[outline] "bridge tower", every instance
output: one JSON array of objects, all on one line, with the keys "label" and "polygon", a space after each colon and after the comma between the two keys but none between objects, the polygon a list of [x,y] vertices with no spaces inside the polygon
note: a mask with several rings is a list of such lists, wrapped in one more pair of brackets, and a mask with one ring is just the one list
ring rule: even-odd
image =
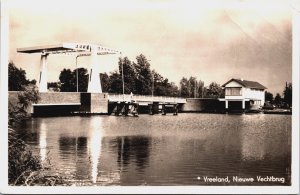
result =
[{"label": "bridge tower", "polygon": [[89,75],[88,88],[87,92],[94,93],[102,93],[102,89],[99,75],[98,68],[99,62],[97,56],[97,49],[96,47],[92,47],[91,50],[91,65]]},{"label": "bridge tower", "polygon": [[41,54],[40,67],[39,84],[39,92],[47,92],[47,58],[48,54],[43,53]]}]

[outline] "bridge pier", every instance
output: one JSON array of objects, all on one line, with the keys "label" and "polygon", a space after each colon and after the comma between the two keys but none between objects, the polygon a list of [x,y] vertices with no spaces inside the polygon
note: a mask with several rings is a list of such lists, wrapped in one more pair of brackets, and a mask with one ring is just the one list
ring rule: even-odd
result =
[{"label": "bridge pier", "polygon": [[115,115],[118,116],[121,114],[122,114],[122,112],[124,104],[121,102],[122,103],[117,103],[116,106],[116,110]]},{"label": "bridge pier", "polygon": [[113,102],[113,107],[111,113],[112,114],[116,115],[114,116],[118,116],[122,115],[127,116],[131,114],[134,116],[138,116],[138,109],[139,105],[138,103],[126,102],[115,102],[114,104]]},{"label": "bridge pier", "polygon": [[133,103],[131,104],[130,113],[134,116],[138,116],[138,110],[139,104],[137,103]]},{"label": "bridge pier", "polygon": [[162,104],[162,111],[161,109],[162,115],[166,115],[166,109],[165,104]]},{"label": "bridge pier", "polygon": [[159,112],[159,102],[153,102],[152,104],[148,104],[149,110],[149,114],[152,115],[160,113]]},{"label": "bridge pier", "polygon": [[174,114],[172,115],[178,115],[178,104],[162,104],[162,115],[165,115],[169,112]]},{"label": "bridge pier", "polygon": [[178,115],[178,104],[174,104],[173,109],[173,115]]},{"label": "bridge pier", "polygon": [[[166,115],[168,113],[173,113],[173,115],[178,115],[178,105],[177,103],[173,104],[167,103],[162,103],[156,102],[158,103],[148,104],[149,114],[151,115],[158,114],[160,111],[162,115]],[[161,109],[159,108],[161,105]]]}]

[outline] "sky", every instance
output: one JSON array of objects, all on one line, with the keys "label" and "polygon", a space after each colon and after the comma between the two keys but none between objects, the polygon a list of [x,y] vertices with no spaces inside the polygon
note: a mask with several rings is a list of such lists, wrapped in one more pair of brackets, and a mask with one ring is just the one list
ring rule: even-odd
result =
[{"label": "sky", "polygon": [[[17,53],[15,49],[26,47],[57,44],[67,42],[99,44],[122,51],[122,57],[126,56],[132,61],[136,61],[136,55],[143,54],[150,60],[151,68],[178,85],[181,78],[193,76],[203,81],[206,87],[214,81],[222,85],[232,78],[240,78],[259,82],[268,88],[267,90],[273,93],[282,93],[286,82],[292,82],[292,9],[290,4],[283,0],[264,1],[252,0],[239,1],[235,0],[213,0],[209,1],[195,0],[131,0],[121,1],[113,0],[109,1],[99,0],[72,1],[66,0],[28,0],[24,1],[10,0],[9,5],[9,59],[14,62],[16,66],[26,70],[28,79],[39,79],[40,54],[31,54]],[[48,60],[48,82],[58,81],[60,71],[64,68],[76,69],[75,56],[61,56],[49,55]],[[101,72],[109,72],[117,69],[118,55],[98,56],[100,64],[99,68]],[[89,68],[89,57],[78,58],[79,67]]]}]

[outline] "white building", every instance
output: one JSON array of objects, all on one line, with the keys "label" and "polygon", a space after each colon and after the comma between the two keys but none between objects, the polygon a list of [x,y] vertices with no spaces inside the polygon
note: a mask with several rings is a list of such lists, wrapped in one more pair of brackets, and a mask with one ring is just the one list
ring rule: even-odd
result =
[{"label": "white building", "polygon": [[225,98],[220,99],[220,101],[225,101],[225,108],[228,109],[248,109],[251,107],[261,107],[264,105],[265,101],[265,91],[266,87],[259,83],[254,81],[249,81],[241,79],[232,79],[221,86],[225,88]]}]

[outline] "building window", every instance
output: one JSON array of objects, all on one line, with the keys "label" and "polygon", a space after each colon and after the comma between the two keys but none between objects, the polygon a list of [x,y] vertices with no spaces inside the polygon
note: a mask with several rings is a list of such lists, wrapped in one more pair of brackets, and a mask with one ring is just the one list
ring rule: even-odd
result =
[{"label": "building window", "polygon": [[241,92],[241,88],[226,88],[225,91],[225,95],[228,96],[241,96],[242,95]]}]

